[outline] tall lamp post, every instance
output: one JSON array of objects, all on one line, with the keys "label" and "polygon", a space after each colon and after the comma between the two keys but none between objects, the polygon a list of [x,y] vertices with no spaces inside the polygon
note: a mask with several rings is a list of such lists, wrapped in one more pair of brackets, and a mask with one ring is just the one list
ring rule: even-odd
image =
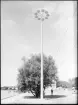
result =
[{"label": "tall lamp post", "polygon": [[46,19],[48,19],[49,14],[47,10],[43,9],[39,9],[41,10],[37,10],[37,12],[35,14],[35,18],[38,18],[36,19],[41,20],[41,99],[43,99],[43,21]]}]

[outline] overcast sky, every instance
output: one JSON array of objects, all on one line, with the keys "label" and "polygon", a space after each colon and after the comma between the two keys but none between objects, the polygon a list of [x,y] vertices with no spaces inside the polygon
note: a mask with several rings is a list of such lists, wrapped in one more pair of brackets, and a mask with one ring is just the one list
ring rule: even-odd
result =
[{"label": "overcast sky", "polygon": [[47,21],[46,19],[43,23],[43,50],[44,54],[48,55],[52,55],[56,63],[58,70],[58,75],[61,81],[62,80],[66,80],[66,81],[70,78],[72,78],[76,76],[77,75],[76,70],[77,72],[76,55],[76,39],[77,35],[76,25],[76,1],[2,1],[1,4],[1,85],[16,85],[16,81],[18,70],[18,69],[23,63],[24,62],[20,59],[24,56],[28,57],[29,56],[33,53],[40,53],[41,51],[41,37],[40,33],[41,30],[40,25],[40,21],[34,18],[34,14],[38,8],[44,8],[48,10],[50,14],[50,16]]}]

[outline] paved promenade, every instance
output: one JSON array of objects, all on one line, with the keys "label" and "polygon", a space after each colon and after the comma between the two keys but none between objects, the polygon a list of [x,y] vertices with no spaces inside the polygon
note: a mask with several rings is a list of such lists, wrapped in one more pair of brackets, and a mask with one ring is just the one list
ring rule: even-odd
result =
[{"label": "paved promenade", "polygon": [[[62,103],[67,104],[76,104],[77,102],[77,94],[73,94],[70,92],[65,92],[64,94],[61,92],[62,93],[58,92],[58,94],[56,93],[55,92],[53,96],[49,95],[46,95],[44,99],[40,100],[42,99],[37,99],[33,98],[33,95],[29,93],[25,93],[19,94],[16,96],[1,100],[1,103],[6,104],[10,103],[13,104],[29,104],[27,103],[31,104],[35,104],[39,103],[42,104],[40,103],[47,104],[64,104]],[[31,98],[26,98],[29,97]]]}]

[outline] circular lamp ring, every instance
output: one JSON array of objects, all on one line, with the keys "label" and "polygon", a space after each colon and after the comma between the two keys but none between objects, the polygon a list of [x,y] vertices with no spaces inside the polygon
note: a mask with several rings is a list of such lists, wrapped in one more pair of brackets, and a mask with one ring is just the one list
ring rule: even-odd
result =
[{"label": "circular lamp ring", "polygon": [[47,11],[43,9],[39,10],[38,9],[36,13],[35,14],[35,18],[37,18],[38,20],[45,21],[43,20],[48,19],[49,14],[48,11]]}]

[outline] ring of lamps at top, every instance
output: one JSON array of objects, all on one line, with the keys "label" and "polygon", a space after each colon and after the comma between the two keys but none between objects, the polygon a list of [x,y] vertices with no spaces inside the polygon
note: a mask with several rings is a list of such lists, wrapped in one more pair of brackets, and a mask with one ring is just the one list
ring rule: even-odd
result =
[{"label": "ring of lamps at top", "polygon": [[45,21],[43,20],[48,19],[49,15],[48,11],[44,9],[40,9],[42,10],[37,10],[37,12],[35,14],[35,18],[37,18],[38,20]]}]

